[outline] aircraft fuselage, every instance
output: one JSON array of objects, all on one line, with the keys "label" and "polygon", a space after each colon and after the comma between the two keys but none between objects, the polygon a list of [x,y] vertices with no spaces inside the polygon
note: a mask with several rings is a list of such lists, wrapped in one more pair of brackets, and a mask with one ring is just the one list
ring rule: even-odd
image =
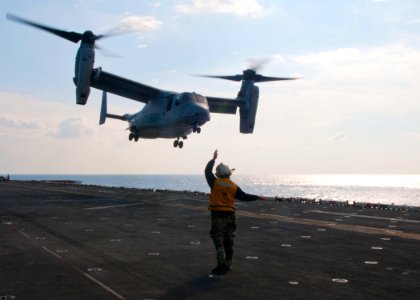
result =
[{"label": "aircraft fuselage", "polygon": [[145,105],[143,109],[137,113],[128,117],[129,127],[131,133],[135,136],[143,138],[174,138],[185,137],[198,128],[210,120],[209,107],[206,98],[198,94],[185,92],[186,93],[165,93],[157,100],[151,101]]}]

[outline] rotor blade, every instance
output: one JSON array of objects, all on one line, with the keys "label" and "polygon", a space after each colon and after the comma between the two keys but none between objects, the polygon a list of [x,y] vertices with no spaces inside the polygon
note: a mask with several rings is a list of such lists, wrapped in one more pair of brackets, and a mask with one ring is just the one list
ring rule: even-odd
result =
[{"label": "rotor blade", "polygon": [[237,81],[241,81],[243,79],[243,75],[224,76],[207,75],[198,75],[198,76],[211,78],[215,78],[228,80]]},{"label": "rotor blade", "polygon": [[139,30],[127,28],[123,26],[117,26],[113,28],[112,28],[105,33],[100,35],[95,36],[95,40],[99,40],[99,39],[111,37],[128,34],[134,33]]},{"label": "rotor blade", "polygon": [[82,38],[82,34],[74,32],[70,32],[54,28],[37,23],[30,21],[14,15],[7,13],[6,17],[9,20],[25,24],[48,32],[56,35],[63,38],[75,43],[79,42]]},{"label": "rotor blade", "polygon": [[276,81],[291,80],[295,80],[300,78],[284,77],[270,77],[257,74],[254,78],[253,81],[256,82],[261,82]]},{"label": "rotor blade", "polygon": [[97,35],[95,36],[95,40],[100,40],[98,39],[106,38],[119,35],[120,34],[116,33],[109,32],[109,33]]},{"label": "rotor blade", "polygon": [[103,48],[104,47],[101,47],[96,44],[95,45],[95,49],[99,50],[104,56],[111,57],[120,57],[122,56],[118,54]]},{"label": "rotor blade", "polygon": [[249,69],[253,70],[256,72],[262,69],[271,59],[269,58],[249,58],[248,61]]}]

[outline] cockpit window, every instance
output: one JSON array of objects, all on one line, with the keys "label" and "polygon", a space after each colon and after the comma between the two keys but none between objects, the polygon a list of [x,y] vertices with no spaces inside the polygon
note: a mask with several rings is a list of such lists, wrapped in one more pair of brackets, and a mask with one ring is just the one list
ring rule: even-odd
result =
[{"label": "cockpit window", "polygon": [[195,98],[198,103],[203,103],[203,104],[207,103],[206,99],[202,96],[200,95],[194,95],[196,96]]},{"label": "cockpit window", "polygon": [[180,96],[175,99],[175,105],[179,105],[184,104],[182,105],[189,103],[194,103],[204,105],[208,105],[207,100],[204,96],[195,93],[191,93],[185,92],[178,95]]}]

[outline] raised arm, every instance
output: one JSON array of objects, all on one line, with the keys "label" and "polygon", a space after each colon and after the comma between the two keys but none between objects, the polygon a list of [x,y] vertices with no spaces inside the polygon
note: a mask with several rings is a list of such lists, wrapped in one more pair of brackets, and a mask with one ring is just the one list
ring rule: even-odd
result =
[{"label": "raised arm", "polygon": [[218,153],[216,149],[213,155],[213,159],[208,162],[205,169],[205,175],[207,182],[212,190],[214,183],[216,179],[216,177],[213,173],[213,168],[218,155]]}]

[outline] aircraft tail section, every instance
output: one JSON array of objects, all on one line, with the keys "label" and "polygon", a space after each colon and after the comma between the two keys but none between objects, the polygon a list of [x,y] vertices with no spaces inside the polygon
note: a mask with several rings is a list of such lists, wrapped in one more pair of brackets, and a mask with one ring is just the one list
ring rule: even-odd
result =
[{"label": "aircraft tail section", "polygon": [[101,109],[100,116],[99,124],[101,125],[105,123],[107,115],[107,97],[106,92],[103,92],[102,97]]},{"label": "aircraft tail section", "polygon": [[107,111],[107,95],[105,91],[104,91],[102,95],[102,99],[100,116],[99,123],[101,125],[105,123],[107,117],[108,118],[119,119],[119,120],[126,121],[128,120],[128,115],[118,116],[120,115],[108,114]]}]

